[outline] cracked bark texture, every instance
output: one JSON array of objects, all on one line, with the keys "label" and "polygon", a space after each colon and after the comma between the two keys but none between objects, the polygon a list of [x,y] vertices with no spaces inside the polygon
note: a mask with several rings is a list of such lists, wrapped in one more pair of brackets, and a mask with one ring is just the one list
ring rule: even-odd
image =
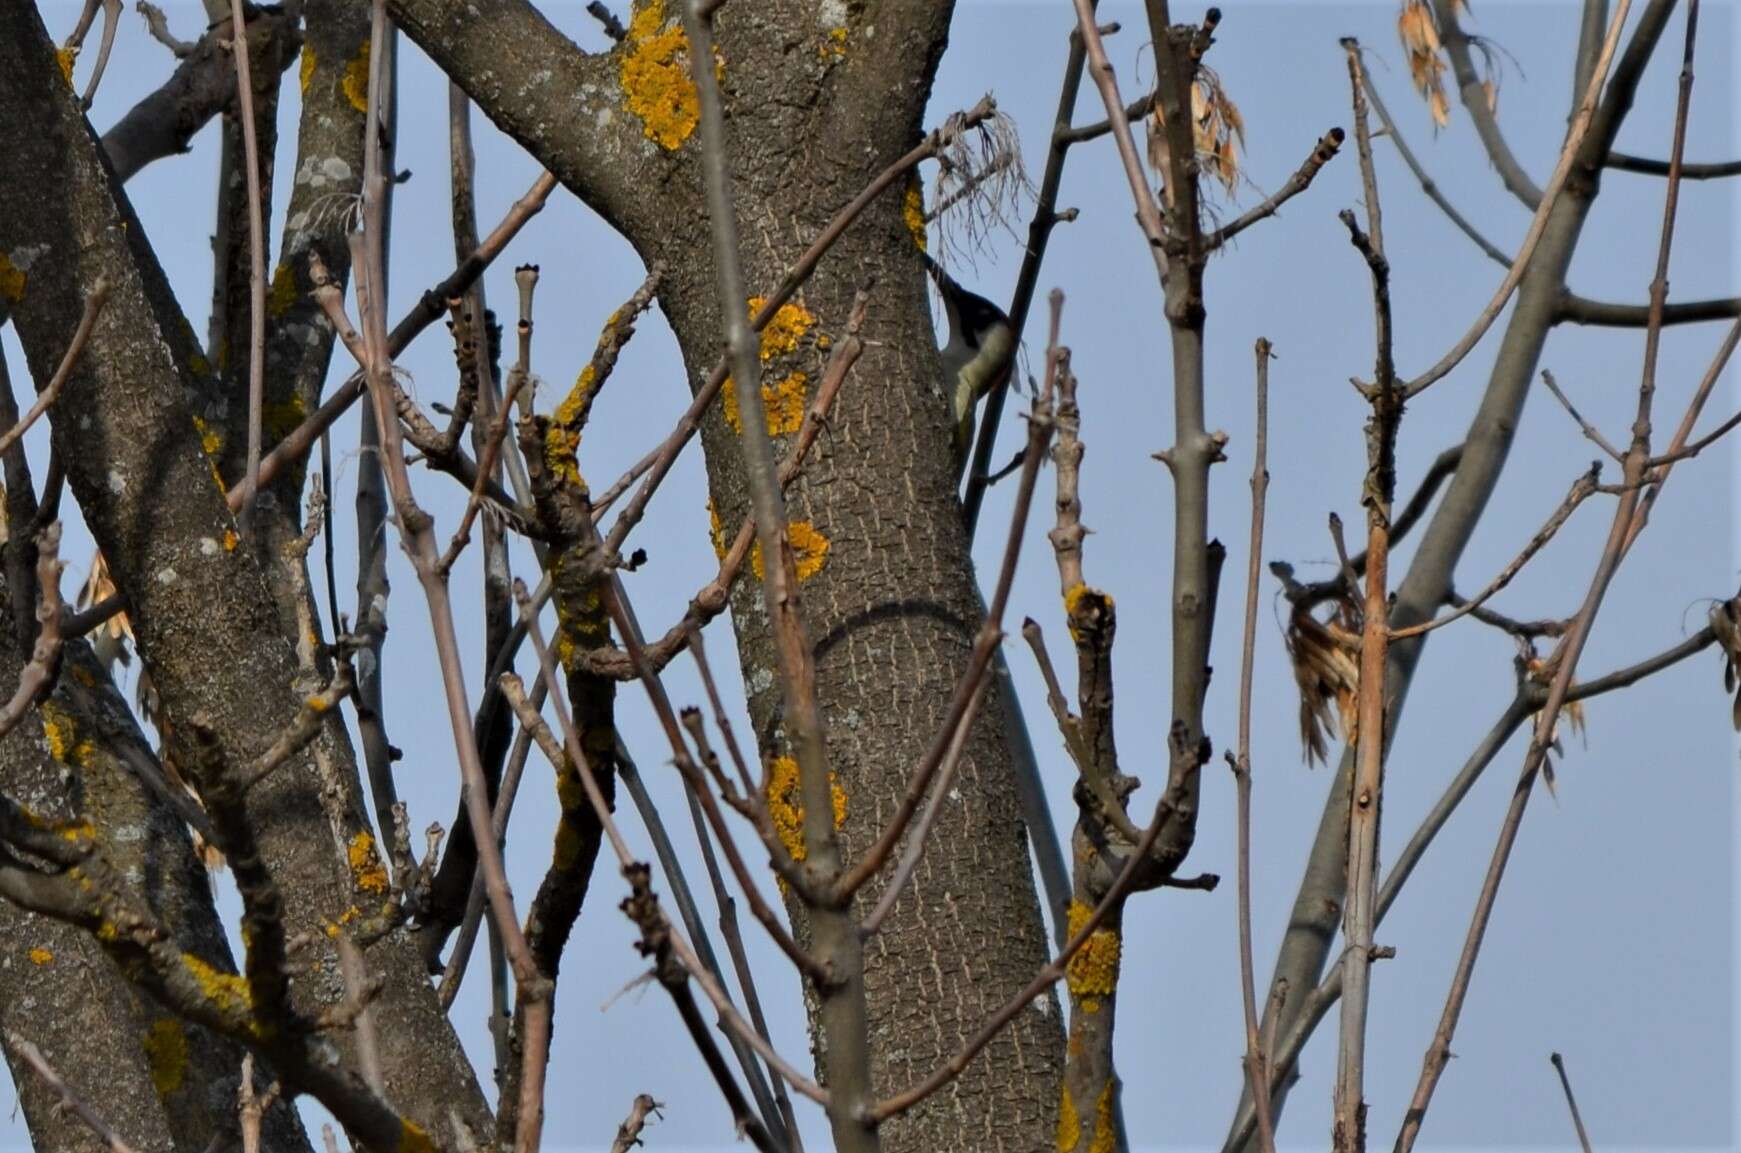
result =
[{"label": "cracked bark texture", "polygon": [[[819,381],[825,353],[814,346],[816,333],[840,333],[856,289],[874,283],[863,356],[832,412],[833,441],[790,494],[790,520],[808,522],[829,544],[803,591],[832,766],[845,794],[844,849],[862,853],[881,828],[939,724],[981,616],[952,473],[947,411],[916,243],[893,194],[877,202],[828,255],[798,299],[816,321],[794,352],[768,360],[770,383],[798,370]],[[731,170],[748,284],[769,289],[839,207],[917,140],[933,74],[946,41],[951,6],[904,0],[867,11],[840,7],[841,34],[831,35],[825,4],[786,1],[722,8],[717,18]],[[403,30],[465,89],[481,110],[627,237],[644,259],[668,265],[659,300],[682,345],[691,388],[702,382],[720,354],[720,320],[693,135],[668,148],[648,136],[624,95],[621,64],[642,31],[678,15],[674,6],[638,6],[628,42],[609,54],[586,56],[519,0],[477,0],[463,7],[432,0],[392,0],[391,11]],[[1045,962],[1045,942],[998,699],[992,697],[967,747],[955,793],[943,808],[909,892],[866,952],[874,1088],[884,1096],[926,1075]],[[953,1084],[884,1130],[891,1150],[1037,1149],[1051,1146],[1059,1097],[1062,1042],[1054,997],[1027,1011]],[[772,641],[758,590],[742,581],[731,601],[752,715],[764,757],[784,755]],[[702,428],[710,485],[721,523],[737,524],[748,508],[735,435],[715,405]]]},{"label": "cracked bark texture", "polygon": [[[200,355],[138,222],[115,184],[94,137],[61,78],[35,7],[10,4],[0,11],[0,105],[40,112],[0,124],[0,249],[29,261],[26,283],[12,315],[34,375],[46,380],[98,275],[108,275],[116,290],[52,418],[54,443],[74,494],[131,610],[142,656],[159,693],[173,757],[186,722],[202,712],[229,764],[248,765],[291,722],[310,683],[311,625],[299,615],[294,586],[233,540],[234,525],[186,399],[199,378]],[[344,988],[326,926],[354,906],[373,913],[385,896],[349,747],[337,730],[330,733],[252,791],[249,814],[263,857],[286,894],[288,930],[313,934],[312,958],[296,977],[297,1002],[304,1010],[340,1001]],[[386,981],[375,1010],[387,1093],[409,1116],[434,1131],[455,1108],[476,1131],[487,1132],[488,1110],[451,1027],[440,1013],[414,947],[400,930],[368,950],[368,970]],[[280,514],[294,524],[294,503]]]}]

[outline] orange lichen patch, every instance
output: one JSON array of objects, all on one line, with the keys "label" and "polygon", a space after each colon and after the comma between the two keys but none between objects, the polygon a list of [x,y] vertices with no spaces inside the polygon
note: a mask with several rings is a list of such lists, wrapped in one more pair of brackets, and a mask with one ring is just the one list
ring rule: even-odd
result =
[{"label": "orange lichen patch", "polygon": [[1082,583],[1076,583],[1064,593],[1064,605],[1069,629],[1073,639],[1080,642],[1081,638],[1077,623],[1079,615],[1097,612],[1102,615],[1114,606],[1114,600],[1109,594]]},{"label": "orange lichen patch", "polygon": [[183,952],[180,959],[182,963],[209,1002],[224,1013],[252,1014],[252,994],[247,980],[239,975],[220,972],[193,954]]},{"label": "orange lichen patch", "polygon": [[1059,1153],[1072,1153],[1079,1143],[1080,1137],[1080,1122],[1069,1087],[1065,1086],[1062,1092],[1059,1114],[1056,1147]]},{"label": "orange lichen patch", "polygon": [[358,919],[362,916],[361,908],[353,904],[335,921],[326,921],[324,928],[326,935],[330,938],[336,938],[341,934],[341,927]]},{"label": "orange lichen patch", "polygon": [[228,552],[233,552],[238,547],[239,541],[238,534],[232,529],[226,529],[223,538],[223,548]]},{"label": "orange lichen patch", "polygon": [[382,893],[387,891],[389,883],[388,875],[375,850],[373,837],[368,831],[359,831],[349,842],[347,852],[348,862],[357,886],[367,892]]},{"label": "orange lichen patch", "polygon": [[51,756],[59,763],[75,767],[81,765],[94,750],[92,742],[79,739],[75,720],[70,714],[51,701],[44,701],[38,709],[45,739]]},{"label": "orange lichen patch", "polygon": [[719,513],[710,497],[706,505],[709,518],[710,536],[713,548],[718,558],[723,561],[727,551],[727,546]]},{"label": "orange lichen patch", "polygon": [[196,414],[192,418],[194,424],[200,435],[201,450],[209,456],[216,456],[222,453],[223,439],[221,432],[211,427],[203,418]]},{"label": "orange lichen patch", "polygon": [[820,57],[826,61],[838,60],[845,57],[848,33],[848,29],[844,26],[828,29],[819,50]]},{"label": "orange lichen patch", "polygon": [[56,59],[65,80],[70,88],[73,84],[73,76],[75,63],[80,51],[79,47],[70,45],[56,50]]},{"label": "orange lichen patch", "polygon": [[305,42],[300,54],[299,75],[299,88],[301,93],[306,95],[311,80],[316,67],[316,58],[315,53],[311,45]]},{"label": "orange lichen patch", "polygon": [[[664,0],[647,0],[634,12],[622,49],[619,78],[629,111],[642,121],[644,137],[671,151],[677,149],[692,135],[699,122],[699,97],[688,66],[689,42],[679,19],[667,20]],[[723,64],[716,58],[716,74]]]},{"label": "orange lichen patch", "polygon": [[[801,305],[790,301],[781,305],[760,332],[759,356],[762,361],[767,362],[775,357],[789,354],[794,351],[805,334],[816,322],[816,316]],[[761,312],[766,303],[765,297],[753,297],[748,300],[749,312],[752,319]]]},{"label": "orange lichen patch", "polygon": [[279,263],[275,268],[271,281],[268,299],[268,314],[274,317],[281,316],[295,305],[299,295],[297,289],[294,269],[289,264]]},{"label": "orange lichen patch", "polygon": [[921,183],[915,171],[909,178],[903,201],[902,213],[905,224],[914,239],[917,248],[922,252],[928,250],[928,235]]},{"label": "orange lichen patch", "polygon": [[349,103],[359,112],[367,112],[370,65],[370,42],[365,40],[361,45],[358,55],[347,63],[341,83],[342,90]]},{"label": "orange lichen patch", "polygon": [[590,362],[581,372],[569,394],[556,408],[545,432],[544,457],[546,467],[561,480],[576,485],[584,484],[578,468],[577,454],[581,439],[581,428],[592,401],[596,373]]},{"label": "orange lichen patch", "polygon": [[397,1153],[439,1153],[438,1148],[423,1128],[409,1120],[401,1120],[401,1132],[397,1147]]},{"label": "orange lichen patch", "polygon": [[[794,372],[771,385],[763,382],[761,389],[767,430],[770,436],[792,435],[801,428],[807,398],[806,391],[808,376],[803,372]],[[724,417],[734,432],[742,433],[742,418],[738,403],[735,383],[729,376],[722,388],[721,400]]]},{"label": "orange lichen patch", "polygon": [[53,961],[54,955],[51,950],[41,947],[34,947],[29,950],[27,955],[32,964],[39,966],[45,966]]},{"label": "orange lichen patch", "polygon": [[[823,568],[830,545],[829,540],[808,521],[793,521],[787,525],[787,538],[796,555],[794,563],[798,580],[804,582],[817,574]],[[758,580],[766,578],[760,542],[752,547],[751,558],[752,571]]]},{"label": "orange lichen patch", "polygon": [[[767,795],[770,813],[776,833],[794,860],[801,861],[808,855],[803,835],[803,809],[799,784],[799,768],[794,758],[781,756],[774,759],[770,765]],[[831,797],[835,827],[840,829],[846,818],[847,798],[834,773],[830,772]]]},{"label": "orange lichen patch", "polygon": [[[1074,998],[1103,997],[1115,993],[1119,974],[1121,951],[1120,935],[1114,930],[1102,927],[1095,930],[1068,963],[1066,971],[1067,987]],[[1093,909],[1078,901],[1071,901],[1068,914],[1068,938],[1073,940],[1089,920]]]},{"label": "orange lichen patch", "polygon": [[0,299],[15,303],[22,298],[27,280],[26,273],[14,265],[6,253],[0,251]]},{"label": "orange lichen patch", "polygon": [[1109,1077],[1097,1101],[1096,1110],[1095,1131],[1089,1149],[1089,1153],[1113,1153],[1117,1146],[1117,1140],[1112,1110],[1113,1081]]},{"label": "orange lichen patch", "polygon": [[154,1087],[159,1097],[167,1097],[182,1088],[188,1064],[189,1054],[186,1034],[179,1021],[171,1017],[160,1017],[153,1022],[142,1041]]}]

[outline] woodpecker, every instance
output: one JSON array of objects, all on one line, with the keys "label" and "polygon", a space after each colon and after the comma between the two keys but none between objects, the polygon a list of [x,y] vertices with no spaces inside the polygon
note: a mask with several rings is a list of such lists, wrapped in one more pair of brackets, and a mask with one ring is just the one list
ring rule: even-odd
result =
[{"label": "woodpecker", "polygon": [[949,340],[940,353],[944,368],[944,391],[950,405],[958,473],[965,470],[972,442],[974,410],[977,402],[1008,381],[1017,342],[1008,315],[993,302],[962,287],[928,254],[921,252],[927,270],[939,289],[949,326]]}]

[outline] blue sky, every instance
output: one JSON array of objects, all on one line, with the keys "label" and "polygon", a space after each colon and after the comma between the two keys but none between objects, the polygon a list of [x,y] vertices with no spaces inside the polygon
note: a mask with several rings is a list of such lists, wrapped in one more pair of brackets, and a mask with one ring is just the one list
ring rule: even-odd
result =
[{"label": "blue sky", "polygon": [[[1554,799],[1530,807],[1423,1144],[1568,1148],[1573,1139],[1547,1053],[1564,1052],[1598,1148],[1734,1145],[1735,755],[1716,657],[1708,653],[1623,694],[1590,703],[1588,744],[1569,739]],[[1207,282],[1209,425],[1230,433],[1229,463],[1213,473],[1211,530],[1229,545],[1207,725],[1221,747],[1232,740],[1251,456],[1253,340],[1272,339],[1269,530],[1264,553],[1316,578],[1329,570],[1328,511],[1358,525],[1365,405],[1346,382],[1373,362],[1367,274],[1334,214],[1357,203],[1360,181],[1350,146],[1300,198],[1213,261]],[[1161,778],[1171,515],[1169,480],[1150,454],[1171,442],[1166,340],[1156,286],[1110,141],[1073,153],[1060,200],[1081,215],[1056,233],[1040,286],[1067,292],[1064,331],[1082,387],[1087,578],[1119,598],[1119,737],[1127,772]],[[1449,197],[1504,249],[1520,242],[1529,216],[1498,184],[1459,105],[1440,134],[1410,92],[1390,4],[1298,3],[1229,5],[1210,61],[1247,121],[1246,183],[1221,210],[1233,215],[1282,182],[1329,126],[1351,124],[1341,36],[1356,35],[1373,50],[1372,72],[1410,143]],[[1127,914],[1119,1056],[1133,1145],[1174,1148],[1218,1145],[1237,1094],[1242,1040],[1232,883],[1212,895],[1172,891],[1138,897]],[[613,867],[601,867],[563,971],[546,1136],[551,1147],[603,1148],[638,1091],[669,1103],[652,1148],[729,1148],[731,1123],[663,996],[625,988],[640,974]],[[1502,754],[1436,843],[1378,936],[1399,952],[1375,974],[1368,1084],[1373,1141],[1389,1140],[1414,1082],[1523,751],[1520,738]],[[1678,467],[1645,537],[1618,577],[1581,665],[1591,675],[1662,650],[1702,625],[1707,598],[1734,592],[1734,458],[1724,447]],[[1254,733],[1254,923],[1260,983],[1273,958],[1331,774],[1303,766],[1273,584],[1263,588]],[[1463,622],[1430,641],[1390,762],[1385,862],[1511,696],[1510,640]],[[632,251],[562,190],[486,278],[496,308],[511,300],[514,263],[542,265],[533,363],[551,396],[585,363],[598,327],[642,278]],[[1376,143],[1402,371],[1419,371],[1456,340],[1502,276],[1423,197],[1388,144]],[[1069,4],[963,0],[932,104],[932,122],[992,91],[1017,125],[1037,179],[1071,19]],[[1506,50],[1499,112],[1514,149],[1539,184],[1550,172],[1569,104],[1576,5],[1485,1],[1471,27]],[[452,267],[447,221],[445,82],[409,45],[403,61],[399,164],[415,174],[396,194],[392,278],[401,306]],[[419,592],[394,547],[387,719],[415,826],[451,819],[457,776],[446,726],[422,723],[439,686]],[[1524,544],[1594,452],[1544,393],[1531,398],[1501,490],[1459,568],[1459,589],[1476,590]],[[581,466],[596,484],[611,481],[664,432],[688,399],[674,340],[655,310],[597,405]],[[188,155],[156,164],[127,189],[198,332],[204,330],[217,147],[209,128]],[[627,579],[645,627],[661,630],[711,571],[701,457],[692,449],[661,491],[642,534],[652,562]],[[1663,182],[1610,173],[1569,279],[1584,296],[1643,302],[1655,251]],[[1589,418],[1616,436],[1629,424],[1643,352],[1639,333],[1562,327],[1542,358]],[[1686,185],[1671,275],[1671,300],[1736,293],[1734,188]],[[1518,616],[1568,615],[1581,597],[1607,525],[1608,504],[1592,500],[1494,606]],[[1399,446],[1402,487],[1464,433],[1497,344],[1497,332],[1407,413]],[[1687,155],[1720,160],[1735,154],[1733,5],[1704,10]],[[172,62],[129,11],[92,118],[100,131],[167,74]],[[535,891],[555,823],[550,770],[534,757],[515,817],[510,864],[518,893]],[[1674,18],[1620,142],[1627,152],[1666,156],[1682,21]],[[1668,332],[1659,373],[1658,428],[1671,428],[1721,335],[1720,324]],[[480,222],[486,230],[538,174],[535,164],[479,119]],[[1069,828],[1071,769],[1051,726],[1031,660],[1018,648],[1010,656],[1060,827]],[[1328,1128],[1333,1028],[1307,1050],[1282,1143],[1319,1146]],[[802,1065],[807,1053],[798,984],[776,951],[749,932],[778,1045]],[[1193,868],[1233,876],[1233,787],[1217,760],[1208,770]],[[623,733],[666,812],[681,815],[680,793],[649,709],[634,689],[622,693]],[[1029,533],[1011,607],[1063,635],[1055,571],[1041,524]],[[1126,24],[1110,45],[1128,98],[1150,74],[1139,5],[1106,0],[1102,16]],[[434,330],[400,360],[424,404],[451,394],[452,349]],[[962,279],[994,299],[1008,299],[1021,242],[997,233]],[[485,984],[475,967],[454,1015],[480,1069],[489,1070]],[[466,651],[480,651],[475,549],[454,573]],[[992,491],[977,552],[990,572],[1008,519],[1009,486]],[[296,86],[285,86],[275,232],[294,163]],[[446,479],[419,477],[419,495],[450,531],[465,496]],[[586,48],[604,44],[580,3],[542,7]],[[356,425],[336,431],[339,508],[348,515]],[[340,603],[354,604],[354,533],[339,521]],[[81,525],[68,524],[69,593],[91,553]],[[691,665],[676,661],[666,679],[678,703],[701,699]],[[197,3],[165,5],[184,39],[204,25]],[[52,33],[65,35],[80,5],[43,0]],[[1736,407],[1733,370],[1712,401],[1704,428]],[[735,662],[729,627],[709,631],[717,668]],[[0,335],[15,381],[28,380],[11,332]],[[623,826],[641,852],[649,842],[627,806]],[[1078,120],[1104,115],[1086,84]],[[39,471],[47,448],[41,428],[28,441]],[[25,1141],[17,1119],[0,1141]],[[1036,361],[1043,321],[1028,332]]]}]

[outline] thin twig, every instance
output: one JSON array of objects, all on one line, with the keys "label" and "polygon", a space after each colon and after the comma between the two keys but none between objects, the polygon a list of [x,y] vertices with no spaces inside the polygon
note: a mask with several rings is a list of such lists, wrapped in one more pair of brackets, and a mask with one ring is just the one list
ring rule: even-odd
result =
[{"label": "thin twig", "polygon": [[1651,418],[1663,304],[1667,295],[1668,268],[1678,209],[1679,167],[1683,156],[1691,92],[1699,6],[1698,0],[1688,0],[1685,38],[1673,132],[1670,166],[1656,266],[1650,288],[1652,315],[1646,337],[1637,411],[1623,473],[1625,485],[1618,502],[1613,522],[1578,615],[1551,659],[1554,672],[1542,707],[1536,714],[1535,729],[1474,910],[1437,1028],[1424,1056],[1422,1071],[1396,1142],[1396,1153],[1410,1153],[1449,1058],[1451,1045],[1497,896],[1536,779],[1546,759],[1561,710],[1567,699],[1578,662],[1613,578],[1637,536],[1633,530],[1640,503],[1638,484],[1644,479],[1650,455]]},{"label": "thin twig", "polygon": [[63,565],[59,558],[61,524],[55,520],[39,534],[37,567],[38,603],[36,611],[38,630],[30,659],[20,672],[19,683],[12,697],[0,706],[0,738],[9,733],[28,715],[33,707],[53,691],[59,671],[62,644],[60,582]]},{"label": "thin twig", "polygon": [[1256,423],[1253,469],[1250,482],[1252,507],[1248,562],[1246,609],[1242,636],[1237,755],[1228,754],[1237,787],[1237,887],[1240,976],[1245,1021],[1247,1074],[1257,1111],[1260,1153],[1275,1153],[1274,1134],[1269,1105],[1267,1056],[1259,1037],[1252,949],[1250,833],[1251,768],[1250,749],[1251,711],[1266,496],[1268,487],[1267,448],[1268,378],[1272,347],[1266,338],[1256,341]]},{"label": "thin twig", "polygon": [[1537,553],[1549,543],[1582,502],[1598,490],[1599,466],[1594,465],[1573,483],[1566,496],[1518,555],[1511,561],[1473,598],[1462,601],[1453,611],[1413,625],[1389,630],[1392,643],[1435,630],[1477,610],[1488,600],[1506,587]]},{"label": "thin twig", "polygon": [[134,1149],[107,1122],[97,1110],[73,1092],[42,1054],[36,1045],[13,1032],[8,1032],[6,1038],[11,1047],[26,1061],[48,1088],[59,1096],[61,1104],[75,1115],[100,1139],[106,1144],[111,1153],[135,1153]]},{"label": "thin twig", "polygon": [[1612,461],[1621,462],[1624,454],[1614,447],[1603,434],[1582,415],[1561,390],[1551,370],[1543,369],[1542,374],[1543,380],[1550,392],[1577,424],[1585,437],[1597,445]]},{"label": "thin twig", "polygon": [[244,0],[231,0],[232,46],[237,76],[237,95],[242,131],[247,194],[250,262],[250,329],[247,450],[246,467],[238,519],[245,532],[253,527],[253,510],[260,482],[264,393],[266,321],[265,225],[261,186],[258,135],[256,129]]},{"label": "thin twig", "polygon": [[[558,184],[556,178],[547,172],[541,174],[525,195],[515,202],[482,244],[445,279],[421,296],[418,303],[387,334],[388,355],[397,356],[445,312],[445,301],[461,293],[478,278],[531,218],[539,213]],[[301,460],[325,432],[367,392],[367,373],[361,368],[344,381],[319,408],[275,445],[261,460],[258,483],[269,486],[284,469]],[[241,507],[245,493],[239,486],[225,494],[232,513]]]},{"label": "thin twig", "polygon": [[9,450],[54,403],[71,373],[76,366],[110,292],[110,283],[106,277],[99,276],[87,297],[81,318],[55,371],[30,408],[17,423],[0,435],[0,455]]},{"label": "thin twig", "polygon": [[1631,0],[1618,0],[1599,56],[1555,168],[1540,199],[1527,234],[1498,289],[1463,337],[1435,364],[1406,384],[1405,399],[1411,399],[1451,372],[1479,342],[1502,311],[1531,263],[1545,231],[1550,214],[1564,189],[1593,122],[1599,98],[1629,12]]},{"label": "thin twig", "polygon": [[1550,1054],[1550,1060],[1557,1073],[1565,1095],[1576,1133],[1578,1137],[1582,1153],[1593,1153],[1593,1149],[1584,1125],[1566,1070],[1562,1055],[1556,1051]]}]

